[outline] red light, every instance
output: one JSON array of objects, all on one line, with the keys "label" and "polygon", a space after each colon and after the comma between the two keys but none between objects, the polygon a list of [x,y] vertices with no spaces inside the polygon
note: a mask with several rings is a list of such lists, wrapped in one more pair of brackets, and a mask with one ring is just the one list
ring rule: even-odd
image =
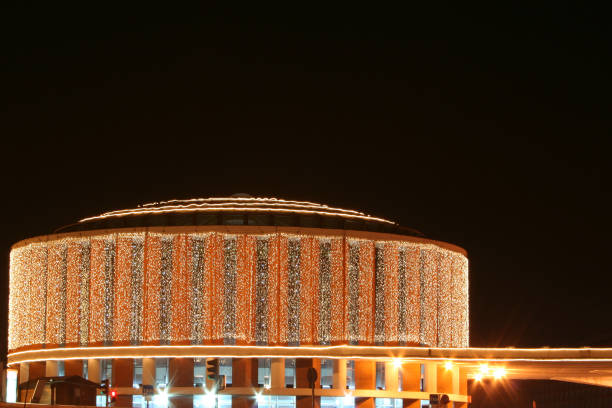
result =
[{"label": "red light", "polygon": [[111,390],[111,397],[116,397],[117,393],[116,390]]}]

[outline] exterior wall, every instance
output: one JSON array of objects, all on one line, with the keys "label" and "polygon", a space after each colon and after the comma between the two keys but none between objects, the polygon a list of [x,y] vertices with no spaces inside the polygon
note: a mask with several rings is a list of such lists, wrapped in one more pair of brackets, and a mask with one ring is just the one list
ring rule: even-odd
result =
[{"label": "exterior wall", "polygon": [[149,229],[124,231],[63,234],[20,243],[11,250],[9,317],[9,353],[27,349],[83,346],[184,344],[307,345],[325,344],[406,345],[465,347],[468,343],[467,259],[463,253],[436,242],[397,235],[330,230],[297,231],[261,228],[214,231],[194,227],[161,230]]}]

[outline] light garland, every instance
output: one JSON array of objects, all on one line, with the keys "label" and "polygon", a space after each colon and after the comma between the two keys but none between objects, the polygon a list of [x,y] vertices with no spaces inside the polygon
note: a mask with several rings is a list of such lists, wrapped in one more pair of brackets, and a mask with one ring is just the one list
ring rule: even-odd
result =
[{"label": "light garland", "polygon": [[114,217],[120,217],[132,215],[140,215],[164,213],[199,212],[242,212],[246,211],[259,212],[271,212],[336,216],[393,224],[394,222],[382,218],[370,216],[358,211],[331,207],[319,204],[307,202],[290,201],[262,198],[217,198],[213,199],[173,200],[158,203],[146,204],[137,208],[112,211],[96,216],[80,219],[80,223]]},{"label": "light garland", "polygon": [[214,344],[287,345],[331,344],[344,343],[374,345],[412,344],[459,347],[468,345],[467,260],[463,255],[432,244],[407,241],[376,241],[348,236],[328,237],[279,233],[269,234],[176,233],[136,232],[64,238],[20,246],[11,251],[9,350],[14,351],[25,347],[58,346]]}]

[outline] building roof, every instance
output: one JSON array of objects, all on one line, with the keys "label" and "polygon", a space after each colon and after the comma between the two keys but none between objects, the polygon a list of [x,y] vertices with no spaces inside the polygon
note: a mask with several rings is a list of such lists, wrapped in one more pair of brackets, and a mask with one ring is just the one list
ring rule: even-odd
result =
[{"label": "building roof", "polygon": [[230,197],[198,198],[183,200],[170,200],[140,205],[135,208],[112,211],[83,219],[76,223],[59,228],[54,232],[66,232],[116,228],[125,228],[159,226],[223,225],[288,226],[356,230],[392,233],[423,237],[422,233],[416,230],[400,226],[392,221],[353,210],[337,208],[317,203],[269,198],[258,198],[243,194],[236,194]]}]

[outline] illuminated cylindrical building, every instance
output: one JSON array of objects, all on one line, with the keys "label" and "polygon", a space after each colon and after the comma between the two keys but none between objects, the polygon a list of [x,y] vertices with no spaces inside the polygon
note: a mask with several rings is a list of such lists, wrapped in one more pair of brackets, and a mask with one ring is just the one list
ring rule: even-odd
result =
[{"label": "illuminated cylindrical building", "polygon": [[[295,395],[298,407],[303,399],[299,364],[320,368],[321,360],[332,359],[336,378],[348,356],[354,360],[355,405],[372,405],[376,392],[359,397],[358,376],[376,380],[376,369],[369,366],[358,372],[357,366],[385,361],[368,355],[386,349],[400,350],[407,347],[468,347],[468,262],[464,250],[453,245],[424,238],[419,232],[356,211],[339,209],[312,203],[240,196],[228,198],[177,200],[144,205],[134,209],[109,212],[62,228],[52,235],[32,238],[16,243],[11,250],[9,317],[9,362],[32,372],[54,373],[53,367],[59,361],[80,375],[86,359],[89,379],[100,381],[100,374],[92,372],[100,359],[112,361],[112,381],[122,395],[139,395],[134,387],[134,359],[142,359],[142,383],[155,385],[147,370],[163,357],[176,380],[167,386],[183,389],[171,400],[178,405],[192,404],[192,396],[201,394],[194,378],[194,364],[206,357],[232,358],[232,387],[218,393],[232,395],[232,406],[252,405],[258,401],[236,390],[263,385],[267,396],[280,386],[284,395]],[[285,379],[274,381],[279,374],[278,359],[295,357],[295,388],[287,393]],[[265,385],[256,378],[262,359],[270,359]],[[390,366],[384,380],[396,384],[394,392],[427,392],[422,385],[408,391],[389,378]],[[119,405],[129,405],[131,397],[118,400]],[[466,392],[450,392],[460,401]],[[328,398],[334,398],[332,383]],[[410,403],[420,398],[403,398]]]}]

